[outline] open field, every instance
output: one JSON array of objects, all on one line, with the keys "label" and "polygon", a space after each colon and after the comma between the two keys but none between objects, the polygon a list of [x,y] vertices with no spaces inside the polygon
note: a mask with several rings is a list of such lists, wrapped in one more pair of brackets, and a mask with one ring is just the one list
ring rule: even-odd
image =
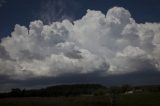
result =
[{"label": "open field", "polygon": [[0,106],[106,106],[110,103],[108,103],[108,100],[109,102],[108,97],[103,97],[85,96],[81,97],[83,96],[79,97],[51,97],[47,98],[43,97],[35,97],[31,98],[33,97],[27,98],[11,98],[1,99],[0,102]]},{"label": "open field", "polygon": [[117,100],[116,99],[118,106],[160,106],[160,93],[142,93],[140,94],[133,94],[125,95],[121,95],[116,98]]},{"label": "open field", "polygon": [[7,98],[0,99],[0,106],[160,106],[160,93],[141,93],[139,94],[134,94],[120,95],[116,95],[111,104],[111,97],[109,96],[85,96],[67,97],[31,97]]}]

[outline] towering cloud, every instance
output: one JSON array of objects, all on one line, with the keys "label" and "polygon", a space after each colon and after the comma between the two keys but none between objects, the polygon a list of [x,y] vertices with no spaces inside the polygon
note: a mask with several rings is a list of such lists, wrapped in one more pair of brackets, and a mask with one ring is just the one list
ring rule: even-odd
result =
[{"label": "towering cloud", "polygon": [[26,26],[15,25],[15,30],[10,34],[12,35],[2,39],[0,46],[0,75],[5,75],[15,79],[25,79],[33,77],[44,76],[51,76],[55,77],[63,74],[76,73],[86,73],[84,74],[95,72],[95,71],[106,75],[115,74],[124,74],[128,73],[141,71],[154,70],[159,71],[160,67],[160,23],[151,23],[139,24],[132,18],[130,13],[126,9],[119,7],[110,8],[105,16],[101,11],[87,10],[86,15],[72,23],[68,20],[64,20],[61,22],[54,22],[48,25],[44,25],[42,21],[38,20],[30,23],[29,28],[25,27]]}]

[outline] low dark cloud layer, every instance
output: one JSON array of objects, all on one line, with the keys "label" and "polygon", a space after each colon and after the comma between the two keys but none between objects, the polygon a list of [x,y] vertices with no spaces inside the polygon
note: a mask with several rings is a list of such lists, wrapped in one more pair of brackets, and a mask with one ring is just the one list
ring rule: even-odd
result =
[{"label": "low dark cloud layer", "polygon": [[0,92],[9,91],[12,89],[10,88],[18,88],[16,87],[23,89],[31,89],[42,88],[48,86],[58,85],[61,84],[65,84],[90,83],[102,84],[109,87],[110,86],[116,86],[125,84],[136,85],[149,85],[149,84],[153,85],[160,84],[160,72],[151,70],[149,72],[149,70],[147,71],[139,72],[129,73],[131,74],[117,75],[112,75],[104,76],[99,74],[99,73],[81,74],[74,74],[62,75],[58,77],[43,77],[33,78],[26,80],[14,80],[10,79],[10,80],[7,78],[1,77],[0,82]]}]

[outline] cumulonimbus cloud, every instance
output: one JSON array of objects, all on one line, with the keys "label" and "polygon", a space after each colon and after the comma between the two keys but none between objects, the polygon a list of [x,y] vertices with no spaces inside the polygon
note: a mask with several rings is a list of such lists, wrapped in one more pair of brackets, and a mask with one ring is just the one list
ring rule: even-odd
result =
[{"label": "cumulonimbus cloud", "polygon": [[15,25],[15,28],[11,35],[2,39],[0,46],[0,75],[5,75],[11,78],[25,79],[33,77],[46,76],[59,76],[63,74],[70,73],[91,73],[97,71],[104,73],[107,75],[112,74],[124,74],[138,71],[142,71],[150,69],[154,69],[159,71],[160,67],[160,23],[149,23],[147,22],[143,24],[136,23],[136,22],[131,16],[129,11],[121,7],[114,7],[109,9],[106,15],[100,12],[101,11],[88,10],[85,16],[78,20],[71,22],[67,20],[63,20],[62,22],[54,22],[48,25],[44,25],[42,21],[38,20],[30,23],[29,28],[25,27],[26,26]]}]

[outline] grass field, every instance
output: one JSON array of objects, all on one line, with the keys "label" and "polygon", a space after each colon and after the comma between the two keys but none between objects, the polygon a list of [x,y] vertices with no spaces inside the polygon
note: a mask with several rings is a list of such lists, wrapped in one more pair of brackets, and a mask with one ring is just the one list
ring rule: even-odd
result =
[{"label": "grass field", "polygon": [[116,95],[115,98],[114,104],[111,104],[111,98],[108,96],[86,96],[68,97],[32,97],[14,98],[6,98],[0,99],[0,106],[160,106],[160,93],[143,93],[139,94],[135,94],[121,95]]},{"label": "grass field", "polygon": [[118,96],[116,102],[117,100],[117,104],[119,104],[121,106],[160,106],[160,93],[142,93],[140,94],[136,94],[122,95]]}]

